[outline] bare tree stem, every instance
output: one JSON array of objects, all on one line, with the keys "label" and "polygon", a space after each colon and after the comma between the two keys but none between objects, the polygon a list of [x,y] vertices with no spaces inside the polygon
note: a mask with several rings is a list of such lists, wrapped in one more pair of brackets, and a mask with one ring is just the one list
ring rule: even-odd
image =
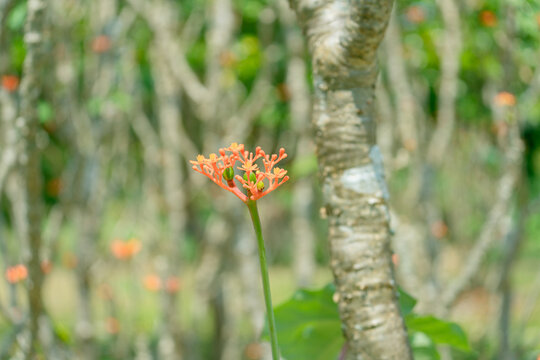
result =
[{"label": "bare tree stem", "polygon": [[44,36],[46,1],[40,0],[29,0],[24,40],[26,47],[26,55],[23,67],[23,76],[21,84],[21,115],[17,122],[21,137],[22,149],[19,159],[23,174],[24,198],[27,203],[26,220],[28,224],[27,241],[30,251],[30,256],[28,263],[30,284],[28,291],[30,314],[30,344],[26,354],[26,359],[31,360],[39,351],[39,322],[43,311],[42,294],[42,288],[43,278],[40,259],[42,242],[41,235],[41,229],[43,216],[42,197],[41,160],[38,137],[39,125],[39,118],[37,112],[38,102],[44,82],[46,55],[45,49]]}]

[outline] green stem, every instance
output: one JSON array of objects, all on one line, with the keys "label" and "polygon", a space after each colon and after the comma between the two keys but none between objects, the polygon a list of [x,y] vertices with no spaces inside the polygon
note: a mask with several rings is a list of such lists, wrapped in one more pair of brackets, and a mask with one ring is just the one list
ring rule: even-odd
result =
[{"label": "green stem", "polygon": [[256,201],[252,200],[248,200],[246,203],[250,213],[257,239],[258,243],[259,256],[261,272],[266,308],[267,318],[269,326],[272,354],[272,359],[276,360],[280,359],[276,327],[271,297],[270,283],[268,273],[268,268],[266,258],[265,246],[262,234],[262,229],[257,207]]}]

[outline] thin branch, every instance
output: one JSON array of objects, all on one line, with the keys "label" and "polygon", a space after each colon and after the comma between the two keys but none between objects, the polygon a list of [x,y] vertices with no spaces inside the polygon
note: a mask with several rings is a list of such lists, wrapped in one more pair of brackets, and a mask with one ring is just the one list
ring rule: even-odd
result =
[{"label": "thin branch", "polygon": [[174,26],[171,17],[174,13],[168,4],[162,1],[151,1],[147,2],[140,0],[127,0],[133,8],[148,24],[154,33],[160,52],[166,59],[174,77],[194,103],[201,105],[207,103],[208,92],[186,60],[185,56],[179,41],[175,40]]},{"label": "thin branch", "polygon": [[253,121],[262,110],[267,103],[268,96],[272,88],[270,81],[270,71],[267,69],[263,69],[255,81],[255,85],[247,98],[241,105],[239,110],[233,114],[228,121],[231,125],[227,134],[225,143],[229,143],[237,140],[239,135],[249,133],[249,130],[253,124]]},{"label": "thin branch", "polygon": [[18,120],[20,129],[23,152],[19,159],[23,175],[24,196],[27,207],[25,216],[28,226],[27,240],[30,250],[30,257],[28,262],[30,285],[28,291],[28,297],[30,312],[30,343],[25,355],[27,360],[33,359],[39,351],[40,345],[39,337],[40,321],[43,311],[42,289],[43,275],[41,268],[41,249],[42,245],[41,228],[43,216],[42,191],[41,156],[36,139],[40,123],[37,111],[38,103],[41,90],[45,83],[44,76],[46,72],[45,66],[47,55],[44,36],[47,3],[43,0],[29,0],[27,4],[28,10],[24,37],[26,48],[26,54],[23,66],[23,76],[21,84],[21,116]]},{"label": "thin branch", "polygon": [[464,291],[478,272],[478,270],[487,251],[490,247],[498,238],[496,235],[501,226],[502,220],[508,213],[518,178],[520,174],[523,149],[519,135],[519,131],[518,127],[515,123],[510,130],[509,141],[508,148],[504,150],[506,155],[505,162],[505,167],[503,171],[503,175],[500,179],[497,188],[497,197],[478,238],[473,248],[470,252],[462,271],[458,277],[452,282],[447,287],[441,296],[443,309],[447,309],[451,307],[460,294]]},{"label": "thin branch", "polygon": [[432,164],[437,164],[441,162],[448,149],[455,125],[455,105],[458,89],[458,80],[460,65],[460,56],[462,47],[460,17],[458,7],[455,0],[436,0],[443,18],[444,28],[443,37],[441,41],[442,45],[440,49],[441,74],[438,98],[437,126],[434,132],[427,150],[427,155],[428,161]]},{"label": "thin branch", "polygon": [[402,142],[404,147],[411,152],[417,149],[419,143],[417,132],[417,121],[421,121],[422,112],[419,110],[419,106],[417,101],[413,95],[413,91],[407,76],[407,72],[401,41],[401,35],[395,11],[395,9],[392,14],[387,33],[383,44],[386,55],[385,57],[387,66],[389,83],[393,93],[396,98],[396,119],[395,123],[400,131]]}]

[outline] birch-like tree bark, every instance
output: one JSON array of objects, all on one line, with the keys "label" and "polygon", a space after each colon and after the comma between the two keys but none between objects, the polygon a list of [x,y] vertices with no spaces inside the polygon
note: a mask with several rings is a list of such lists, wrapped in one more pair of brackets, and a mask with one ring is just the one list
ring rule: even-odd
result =
[{"label": "birch-like tree bark", "polygon": [[339,310],[347,343],[347,359],[397,359],[404,360],[412,358],[404,323],[399,311],[395,281],[391,261],[389,216],[387,202],[388,197],[380,152],[376,144],[376,130],[374,118],[374,89],[377,76],[376,51],[383,37],[392,7],[392,0],[368,1],[350,1],[290,0],[306,35],[312,60],[315,93],[313,117],[318,160],[326,211],[329,222],[329,243],[332,269],[336,285]]}]

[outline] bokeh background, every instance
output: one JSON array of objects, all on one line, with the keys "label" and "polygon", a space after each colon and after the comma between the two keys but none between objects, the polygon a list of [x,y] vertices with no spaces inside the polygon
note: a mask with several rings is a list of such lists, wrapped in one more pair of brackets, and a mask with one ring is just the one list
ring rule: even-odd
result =
[{"label": "bokeh background", "polygon": [[[189,161],[236,141],[274,153],[283,146],[289,154],[285,166],[292,180],[259,203],[271,266],[270,272],[274,301],[278,305],[300,287],[320,287],[330,282],[325,224],[310,125],[311,95],[310,63],[303,35],[285,0],[97,0],[91,1],[49,0],[47,12],[47,69],[37,111],[41,123],[38,136],[43,184],[42,264],[44,310],[41,320],[45,359],[263,359],[269,352],[258,340],[265,321],[254,235],[246,209],[240,201],[190,169]],[[401,287],[418,299],[418,312],[439,314],[460,324],[468,335],[476,353],[443,353],[449,359],[536,359],[540,350],[540,2],[536,0],[454,0],[420,1],[398,0],[379,56],[381,73],[377,86],[378,135],[389,184],[396,271]],[[0,359],[23,359],[28,340],[28,247],[22,235],[31,224],[26,223],[20,170],[9,161],[18,150],[14,137],[21,100],[19,85],[25,53],[23,38],[28,3],[21,0],[0,0],[0,186],[2,206],[0,216]]]}]

